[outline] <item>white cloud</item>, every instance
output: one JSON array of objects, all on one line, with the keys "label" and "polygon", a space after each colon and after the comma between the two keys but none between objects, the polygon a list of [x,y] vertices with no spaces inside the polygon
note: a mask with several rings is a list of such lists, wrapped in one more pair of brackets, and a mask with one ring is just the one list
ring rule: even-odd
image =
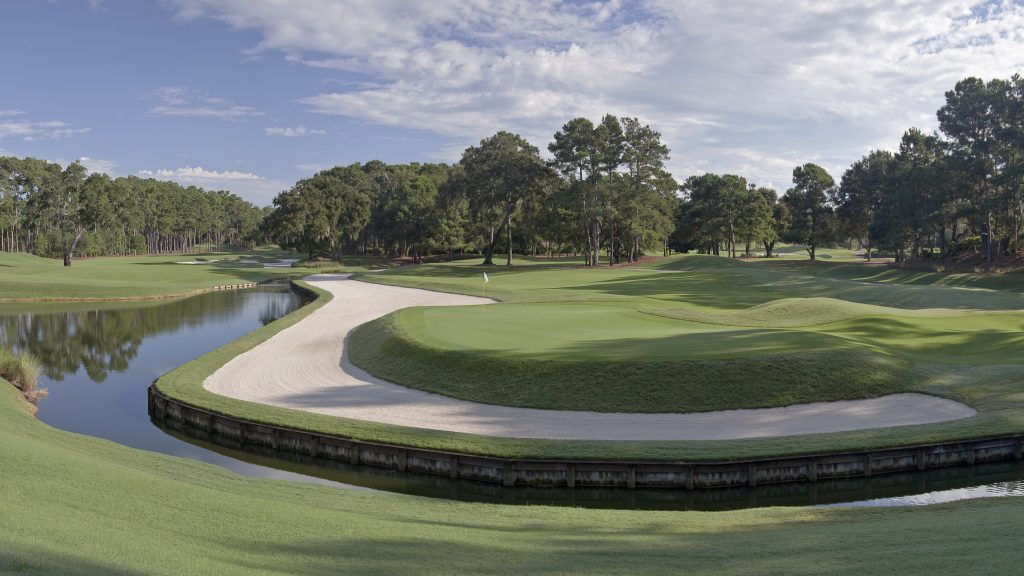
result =
[{"label": "white cloud", "polygon": [[113,161],[91,158],[86,156],[82,156],[76,161],[85,167],[89,173],[104,173],[112,176],[117,164]]},{"label": "white cloud", "polygon": [[471,144],[499,129],[518,131],[543,150],[554,131],[569,118],[580,115],[596,119],[606,112],[637,117],[661,131],[674,152],[670,167],[680,179],[692,168],[738,173],[785,188],[794,165],[817,159],[835,173],[882,141],[896,147],[901,133],[912,125],[931,130],[944,93],[964,76],[1005,77],[1024,69],[1024,4],[1010,0],[874,0],[852,3],[842,0],[795,0],[790,2],[675,0],[587,2],[524,0],[496,3],[479,0],[418,2],[309,0],[284,3],[267,0],[172,0],[170,5],[180,19],[216,19],[234,28],[256,30],[262,37],[254,52],[278,51],[294,63],[361,74],[369,80],[302,98],[312,112],[347,116],[390,126],[428,130]]},{"label": "white cloud", "polygon": [[229,171],[219,171],[207,170],[200,166],[186,166],[186,167],[175,169],[142,170],[137,173],[142,177],[163,178],[179,180],[203,180],[212,181],[233,180],[237,181],[246,180],[262,180],[266,179],[251,172]]},{"label": "white cloud", "polygon": [[25,113],[24,111],[15,109],[0,109],[0,117],[10,117],[24,115]]},{"label": "white cloud", "polygon": [[136,174],[143,178],[154,178],[164,180],[171,180],[187,186],[192,185],[211,190],[228,190],[258,205],[269,205],[276,194],[289,188],[292,184],[279,180],[266,178],[255,173],[229,170],[223,171],[209,170],[199,166],[187,166],[175,169],[140,170]]},{"label": "white cloud", "polygon": [[302,125],[295,127],[266,127],[265,130],[266,135],[271,136],[279,136],[291,138],[313,135],[322,135],[326,133],[324,130],[318,129],[308,129]]},{"label": "white cloud", "polygon": [[55,140],[69,138],[76,135],[89,132],[91,128],[73,128],[67,123],[60,121],[50,121],[36,122],[17,120],[19,121],[0,122],[0,139],[11,137],[19,137],[25,141]]},{"label": "white cloud", "polygon": [[236,120],[248,117],[264,115],[253,107],[238,105],[221,98],[214,97],[204,92],[183,87],[165,87],[156,88],[151,94],[160,102],[148,111],[156,115],[180,117],[210,117],[228,120]]}]

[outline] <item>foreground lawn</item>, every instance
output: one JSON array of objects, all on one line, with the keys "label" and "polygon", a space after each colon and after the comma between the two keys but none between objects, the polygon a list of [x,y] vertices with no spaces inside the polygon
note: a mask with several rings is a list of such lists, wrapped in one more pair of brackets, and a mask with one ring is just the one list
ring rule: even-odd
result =
[{"label": "foreground lawn", "polygon": [[24,411],[14,388],[0,381],[0,573],[33,574],[397,574],[556,574],[560,573],[615,574],[682,572],[704,574],[1012,573],[1017,569],[1022,538],[1017,529],[1024,506],[1024,498],[1010,498],[917,508],[885,509],[783,508],[714,513],[642,512],[471,504],[241,477],[207,464],[127,448],[113,443],[49,428]]}]

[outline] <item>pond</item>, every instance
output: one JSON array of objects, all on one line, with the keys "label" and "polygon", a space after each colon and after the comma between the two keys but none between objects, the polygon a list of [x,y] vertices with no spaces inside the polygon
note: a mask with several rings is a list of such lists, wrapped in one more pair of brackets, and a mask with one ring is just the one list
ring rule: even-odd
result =
[{"label": "pond", "polygon": [[1024,462],[1010,462],[825,482],[711,490],[540,489],[525,487],[508,488],[462,480],[413,475],[296,456],[291,458],[233,450],[156,427],[147,413],[147,387],[160,375],[303,306],[303,299],[282,286],[213,292],[182,299],[149,302],[0,305],[0,345],[31,352],[40,359],[44,373],[39,384],[50,393],[39,405],[39,417],[46,423],[68,431],[100,437],[133,447],[209,462],[248,476],[321,483],[351,489],[373,489],[459,500],[516,504],[544,504],[609,508],[720,510],[775,505],[883,505],[922,504],[986,496],[1024,495]]}]

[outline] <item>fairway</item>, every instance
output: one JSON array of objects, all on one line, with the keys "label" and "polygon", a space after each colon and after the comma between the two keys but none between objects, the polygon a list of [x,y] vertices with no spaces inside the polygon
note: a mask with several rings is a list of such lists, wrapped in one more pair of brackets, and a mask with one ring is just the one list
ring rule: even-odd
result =
[{"label": "fairway", "polygon": [[[0,269],[2,276],[0,283],[0,302],[94,300],[126,300],[169,297],[187,294],[216,287],[262,282],[273,279],[312,273],[317,270],[279,265],[284,260],[295,260],[295,254],[278,249],[262,248],[254,251],[148,256],[107,257],[78,260],[68,269],[59,261],[21,253],[0,253]],[[334,266],[334,270],[363,271],[374,269],[378,266],[361,262],[353,266]]]}]

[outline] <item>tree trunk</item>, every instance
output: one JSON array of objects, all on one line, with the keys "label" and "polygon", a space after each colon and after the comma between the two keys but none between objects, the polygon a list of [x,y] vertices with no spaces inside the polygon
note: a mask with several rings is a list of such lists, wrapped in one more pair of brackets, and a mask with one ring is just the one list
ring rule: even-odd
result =
[{"label": "tree trunk", "polygon": [[512,266],[512,262],[513,248],[512,241],[511,220],[509,217],[506,221],[506,223],[508,246],[507,266]]},{"label": "tree trunk", "polygon": [[82,230],[77,232],[70,246],[65,248],[63,256],[63,267],[70,267],[72,264],[72,260],[73,254],[80,239],[84,231]]},{"label": "tree trunk", "polygon": [[493,265],[493,254],[496,241],[496,236],[494,227],[490,227],[490,234],[491,238],[489,244],[485,247],[484,258],[482,265]]},{"label": "tree trunk", "polygon": [[729,229],[728,250],[730,258],[736,258],[735,243],[735,239],[734,224],[730,219],[729,225]]},{"label": "tree trunk", "polygon": [[993,232],[992,217],[992,213],[990,209],[986,216],[986,234],[985,238],[986,240],[985,245],[986,253],[986,262],[991,263],[993,258],[992,249]]}]

